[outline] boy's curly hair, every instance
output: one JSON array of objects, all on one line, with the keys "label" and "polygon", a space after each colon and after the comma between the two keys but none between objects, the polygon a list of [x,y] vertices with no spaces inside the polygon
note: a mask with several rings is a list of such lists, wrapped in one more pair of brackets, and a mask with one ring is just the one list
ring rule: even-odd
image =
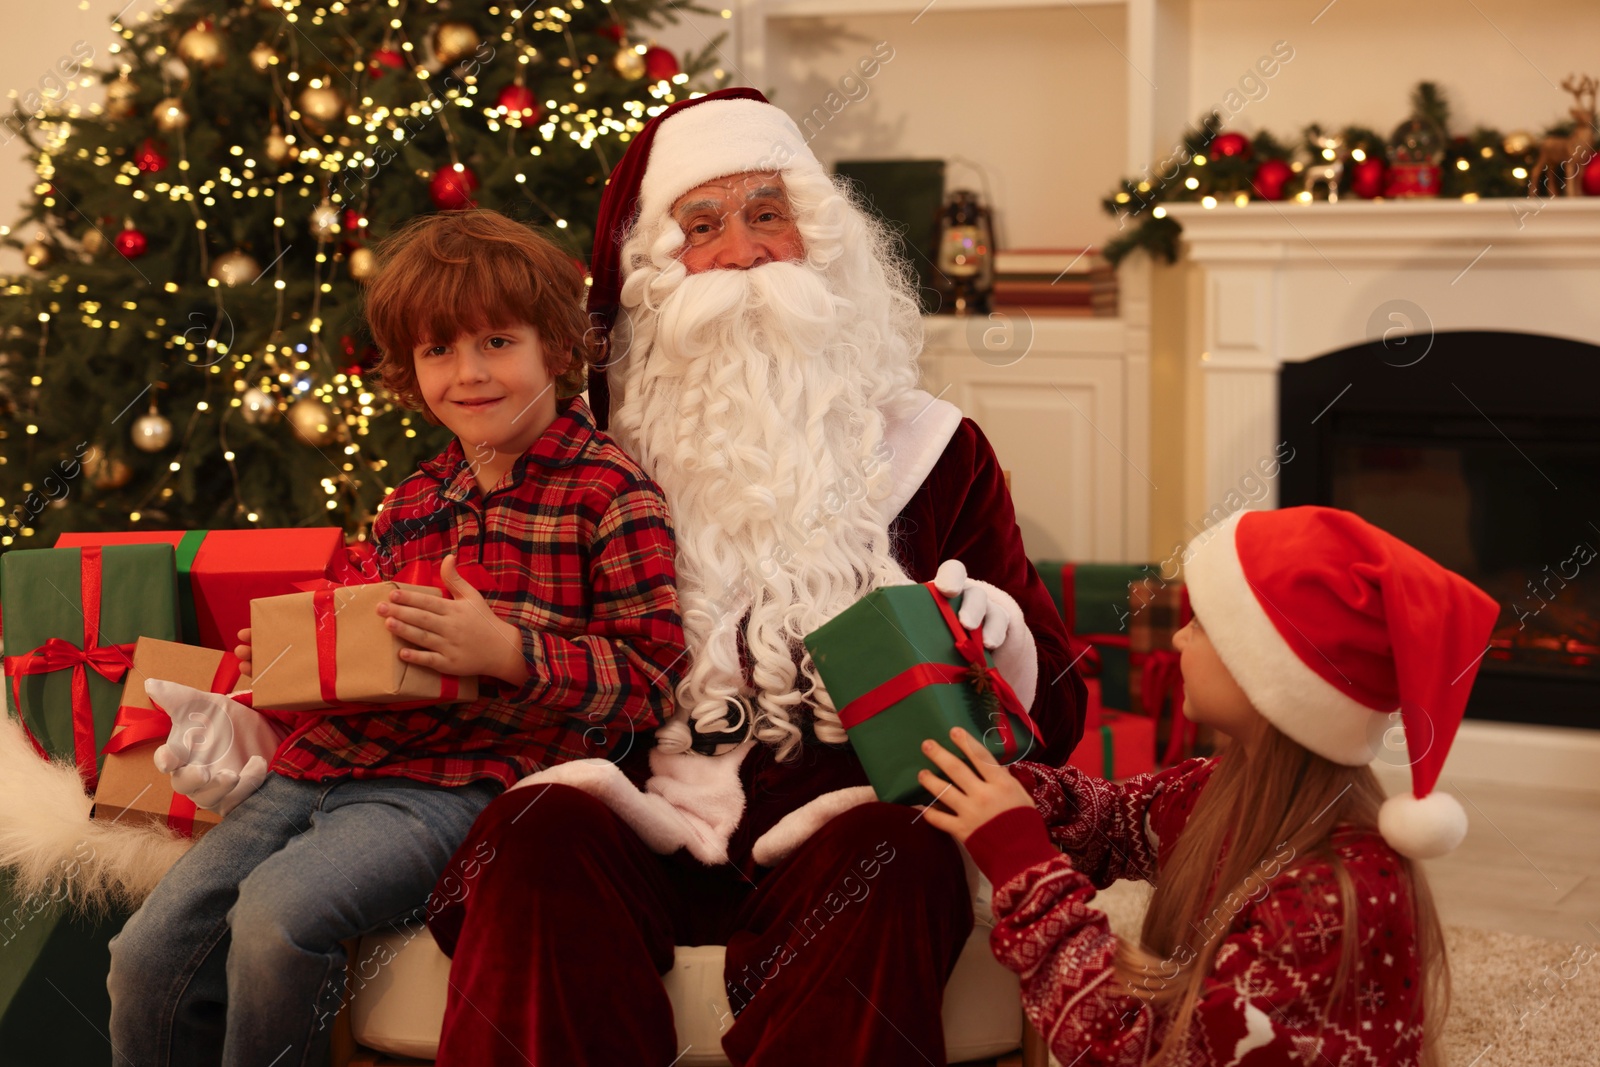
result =
[{"label": "boy's curly hair", "polygon": [[420,411],[433,424],[439,421],[419,394],[413,352],[421,344],[448,342],[463,334],[524,324],[536,330],[559,397],[573,396],[585,389],[587,368],[597,357],[584,306],[586,290],[579,262],[540,233],[493,210],[474,209],[413,217],[376,246],[377,270],[365,293],[365,316],[381,357],[376,369],[383,384],[403,405]]}]

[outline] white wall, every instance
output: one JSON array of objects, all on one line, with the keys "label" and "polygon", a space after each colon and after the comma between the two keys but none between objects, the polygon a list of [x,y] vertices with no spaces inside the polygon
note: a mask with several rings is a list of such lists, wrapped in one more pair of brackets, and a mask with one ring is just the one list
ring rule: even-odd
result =
[{"label": "white wall", "polygon": [[[1111,231],[1113,221],[1099,210],[1098,199],[1114,186],[1126,157],[1126,67],[1118,50],[1127,35],[1121,7],[949,11],[933,6],[913,22],[906,13],[852,16],[847,23],[831,18],[779,18],[768,22],[766,86],[774,102],[798,118],[818,107],[881,41],[894,56],[867,85],[867,95],[843,108],[815,137],[811,146],[826,165],[840,159],[942,158],[948,160],[947,188],[968,187],[982,191],[986,173],[1000,247],[1061,247],[1097,243]],[[983,173],[960,162],[959,158],[980,163]]]},{"label": "white wall", "polygon": [[1571,99],[1559,84],[1575,71],[1600,75],[1600,2],[1580,0],[1336,0],[1323,11],[1326,0],[1193,0],[1190,70],[1190,121],[1206,106],[1217,103],[1251,65],[1279,39],[1294,47],[1296,57],[1268,84],[1266,97],[1245,106],[1232,125],[1246,133],[1264,128],[1291,135],[1313,120],[1335,127],[1358,122],[1386,135],[1410,114],[1409,93],[1419,80],[1437,80],[1452,105],[1454,130],[1464,132],[1481,123],[1507,132],[1524,128],[1536,133],[1553,122],[1567,120]]}]

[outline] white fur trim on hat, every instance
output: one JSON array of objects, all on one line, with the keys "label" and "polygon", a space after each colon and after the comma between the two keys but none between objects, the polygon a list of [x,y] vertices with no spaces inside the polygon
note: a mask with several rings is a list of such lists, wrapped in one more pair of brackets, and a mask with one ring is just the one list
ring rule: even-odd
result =
[{"label": "white fur trim on hat", "polygon": [[799,168],[825,173],[796,124],[784,111],[770,104],[744,98],[709,102],[686,108],[663,121],[655,132],[639,193],[639,221],[649,222],[662,217],[683,194],[716,178],[753,171],[784,171]]},{"label": "white fur trim on hat", "polygon": [[1387,716],[1343,694],[1309,667],[1286,642],[1262,606],[1243,571],[1237,548],[1236,529],[1246,512],[1240,510],[1192,541],[1185,559],[1184,574],[1196,618],[1205,628],[1206,636],[1255,708],[1289,738],[1335,763],[1351,766],[1365,765],[1377,756]]},{"label": "white fur trim on hat", "polygon": [[1467,816],[1459,802],[1449,794],[1434,791],[1422,798],[1406,793],[1391,797],[1380,806],[1378,821],[1379,831],[1389,845],[1401,854],[1414,859],[1428,859],[1444,855],[1458,846],[1464,838],[1468,827]]}]

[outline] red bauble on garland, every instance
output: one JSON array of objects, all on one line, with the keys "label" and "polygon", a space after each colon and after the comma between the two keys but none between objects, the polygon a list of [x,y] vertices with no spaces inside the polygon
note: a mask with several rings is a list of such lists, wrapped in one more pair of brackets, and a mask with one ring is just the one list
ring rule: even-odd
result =
[{"label": "red bauble on garland", "polygon": [[373,51],[369,58],[369,68],[374,79],[382,78],[386,70],[403,70],[407,65],[406,59],[402,53],[394,49],[382,48]]},{"label": "red bauble on garland", "polygon": [[512,84],[505,87],[497,97],[496,106],[501,115],[515,116],[526,122],[536,121],[542,112],[534,93],[524,85]]},{"label": "red bauble on garland", "polygon": [[1211,152],[1214,156],[1222,158],[1248,158],[1251,151],[1251,145],[1249,139],[1238,133],[1228,132],[1219,134],[1212,140],[1210,147]]},{"label": "red bauble on garland", "polygon": [[138,258],[147,252],[148,242],[147,237],[139,230],[130,226],[118,233],[114,239],[114,245],[121,254],[130,259]]},{"label": "red bauble on garland", "polygon": [[168,162],[167,157],[160,150],[161,146],[153,139],[147,138],[134,153],[134,161],[137,167],[141,171],[152,173],[159,171],[165,168]]},{"label": "red bauble on garland", "polygon": [[458,210],[477,206],[472,194],[479,186],[479,180],[471,169],[455,165],[449,165],[438,168],[430,182],[429,191],[432,202],[440,210]]},{"label": "red bauble on garland", "polygon": [[1357,196],[1367,199],[1373,199],[1382,195],[1386,181],[1387,166],[1384,160],[1373,156],[1368,157],[1352,164],[1352,174],[1351,191]]},{"label": "red bauble on garland", "polygon": [[667,49],[653,46],[646,51],[644,58],[646,74],[651,82],[669,80],[679,74],[681,69],[676,57]]},{"label": "red bauble on garland", "polygon": [[1600,155],[1595,155],[1590,157],[1581,172],[1581,192],[1587,196],[1600,196]]},{"label": "red bauble on garland", "polygon": [[1257,195],[1263,199],[1275,201],[1286,199],[1286,186],[1294,176],[1293,168],[1285,161],[1278,159],[1269,159],[1261,162],[1256,168],[1251,184]]}]

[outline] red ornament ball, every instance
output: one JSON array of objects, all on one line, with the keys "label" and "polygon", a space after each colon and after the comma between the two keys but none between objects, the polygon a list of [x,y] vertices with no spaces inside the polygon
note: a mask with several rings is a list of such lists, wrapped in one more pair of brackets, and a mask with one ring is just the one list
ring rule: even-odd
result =
[{"label": "red ornament ball", "polygon": [[1600,155],[1591,156],[1582,169],[1580,180],[1582,193],[1586,196],[1600,196]]},{"label": "red ornament ball", "polygon": [[651,82],[669,80],[680,73],[680,66],[675,56],[665,48],[649,47],[644,56],[646,74]]},{"label": "red ornament ball", "polygon": [[609,22],[598,28],[597,33],[619,44],[621,43],[625,35],[624,27],[618,22]]},{"label": "red ornament ball", "polygon": [[1213,155],[1222,158],[1248,158],[1251,151],[1251,144],[1248,138],[1238,133],[1229,132],[1217,135],[1211,143],[1210,148]]},{"label": "red ornament ball", "polygon": [[1382,195],[1386,182],[1386,164],[1384,160],[1370,156],[1353,164],[1351,190],[1356,195],[1365,199],[1373,199]]},{"label": "red ornament ball", "polygon": [[513,84],[505,87],[497,97],[496,105],[499,112],[503,115],[510,116],[515,115],[525,121],[537,120],[541,113],[541,108],[533,92],[525,86]]},{"label": "red ornament ball", "polygon": [[1286,187],[1294,175],[1293,169],[1287,162],[1277,159],[1269,159],[1261,162],[1256,168],[1251,184],[1258,196],[1266,200],[1282,200],[1286,198]]},{"label": "red ornament ball", "polygon": [[440,210],[458,210],[477,206],[472,194],[479,186],[479,181],[473,171],[464,167],[458,170],[454,165],[446,165],[437,170],[430,182],[429,193],[434,206]]},{"label": "red ornament ball", "polygon": [[407,64],[405,58],[402,53],[393,49],[381,48],[373,51],[369,58],[369,68],[374,79],[381,78],[387,70],[403,70]]},{"label": "red ornament ball", "polygon": [[140,231],[130,227],[119,232],[114,239],[114,245],[121,254],[130,259],[138,258],[147,252],[148,242],[147,237]]},{"label": "red ornament ball", "polygon": [[134,153],[134,161],[137,167],[141,171],[154,173],[165,168],[168,162],[167,157],[161,152],[160,147],[154,140],[147,138]]}]

